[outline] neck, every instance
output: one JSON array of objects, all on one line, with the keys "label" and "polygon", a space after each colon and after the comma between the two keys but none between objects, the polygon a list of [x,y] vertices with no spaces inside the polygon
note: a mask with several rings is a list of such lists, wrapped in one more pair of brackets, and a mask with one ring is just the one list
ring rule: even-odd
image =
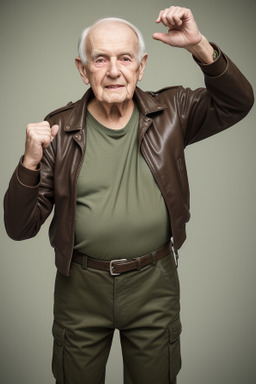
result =
[{"label": "neck", "polygon": [[128,122],[133,112],[134,104],[133,100],[129,100],[123,103],[119,104],[111,104],[99,103],[97,99],[95,98],[91,100],[88,106],[88,109],[95,119],[108,128],[113,129],[120,129],[124,127]]}]

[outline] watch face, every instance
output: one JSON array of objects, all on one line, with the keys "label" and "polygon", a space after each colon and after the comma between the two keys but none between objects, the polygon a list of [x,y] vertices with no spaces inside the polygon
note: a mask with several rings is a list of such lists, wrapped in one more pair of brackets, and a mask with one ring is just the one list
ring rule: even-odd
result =
[{"label": "watch face", "polygon": [[215,61],[217,59],[218,55],[217,49],[216,51],[214,48],[213,55],[213,60]]}]

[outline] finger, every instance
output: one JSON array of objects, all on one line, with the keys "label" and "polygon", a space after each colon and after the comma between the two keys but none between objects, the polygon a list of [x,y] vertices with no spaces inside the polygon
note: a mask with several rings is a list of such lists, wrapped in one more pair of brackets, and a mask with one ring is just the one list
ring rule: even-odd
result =
[{"label": "finger", "polygon": [[161,16],[163,12],[163,11],[162,9],[159,13],[158,18],[157,16],[156,22],[159,23],[161,22]]},{"label": "finger", "polygon": [[33,127],[34,126],[28,126],[27,129],[27,138],[30,140],[34,140],[39,141],[45,137],[51,137],[51,131],[50,127],[44,126],[46,127],[41,127],[37,126]]},{"label": "finger", "polygon": [[59,130],[59,125],[53,125],[51,128],[51,135],[52,139],[56,136]]},{"label": "finger", "polygon": [[44,128],[42,127],[50,128],[50,123],[49,125],[48,121],[43,121],[36,123],[32,123],[28,124],[27,128],[28,127],[30,127],[34,128],[38,127],[42,128],[40,127]]},{"label": "finger", "polygon": [[155,33],[151,36],[156,40],[158,40],[166,44],[168,44],[168,35],[164,33]]},{"label": "finger", "polygon": [[50,144],[57,134],[59,130],[59,125],[55,124],[57,125],[53,125],[48,132],[44,135],[43,148],[47,148]]},{"label": "finger", "polygon": [[165,9],[165,10],[160,11],[159,16],[157,20],[158,23],[162,23],[163,25],[168,26],[167,13],[168,15],[169,9]]},{"label": "finger", "polygon": [[172,16],[174,21],[177,25],[181,25],[184,21],[185,22],[189,21],[193,19],[193,16],[190,10],[191,9],[178,7],[175,10],[175,11]]},{"label": "finger", "polygon": [[160,11],[158,18],[158,19],[163,20],[161,19],[166,19],[170,17],[171,18],[173,14],[174,14],[180,10],[181,9],[183,8],[172,6],[170,8],[166,8],[166,9]]},{"label": "finger", "polygon": [[189,10],[185,8],[172,6],[170,8],[166,8],[165,10],[160,11],[159,15],[156,21],[158,23],[162,22],[165,26],[175,28],[175,27],[179,27],[183,24],[183,20]]},{"label": "finger", "polygon": [[168,17],[168,21],[172,27],[178,27],[182,25],[183,23],[183,21],[182,16],[184,15],[176,14],[174,13],[169,19]]},{"label": "finger", "polygon": [[51,134],[51,130],[49,133],[45,134],[40,137],[41,144],[43,148],[47,148],[50,144],[53,139],[52,135]]}]

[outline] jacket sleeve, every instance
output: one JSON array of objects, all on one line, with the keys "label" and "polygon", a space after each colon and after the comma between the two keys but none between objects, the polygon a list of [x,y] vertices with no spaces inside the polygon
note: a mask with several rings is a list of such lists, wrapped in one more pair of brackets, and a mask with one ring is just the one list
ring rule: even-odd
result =
[{"label": "jacket sleeve", "polygon": [[9,237],[15,240],[22,240],[33,237],[37,234],[44,222],[51,212],[54,204],[53,184],[54,156],[53,145],[51,144],[47,150],[47,154],[44,154],[42,161],[38,170],[32,171],[25,168],[22,164],[22,158],[20,161],[11,178],[8,189],[4,198],[4,219],[6,231]]},{"label": "jacket sleeve", "polygon": [[206,65],[197,62],[204,74],[206,88],[200,88],[194,91],[180,87],[179,86],[177,98],[178,102],[177,107],[179,111],[180,120],[184,136],[184,146],[204,139],[222,131],[235,124],[245,117],[250,110],[254,102],[254,97],[252,88],[250,84],[233,62],[213,44],[214,48],[218,51],[219,55],[218,59],[212,64]]}]

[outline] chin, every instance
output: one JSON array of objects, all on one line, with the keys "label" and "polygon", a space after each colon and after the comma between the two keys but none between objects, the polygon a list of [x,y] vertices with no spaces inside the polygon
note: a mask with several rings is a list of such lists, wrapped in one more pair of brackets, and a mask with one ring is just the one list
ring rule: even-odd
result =
[{"label": "chin", "polygon": [[114,97],[110,97],[112,98],[109,98],[105,100],[102,101],[105,102],[109,104],[116,104],[123,103],[129,100],[128,98]]}]

